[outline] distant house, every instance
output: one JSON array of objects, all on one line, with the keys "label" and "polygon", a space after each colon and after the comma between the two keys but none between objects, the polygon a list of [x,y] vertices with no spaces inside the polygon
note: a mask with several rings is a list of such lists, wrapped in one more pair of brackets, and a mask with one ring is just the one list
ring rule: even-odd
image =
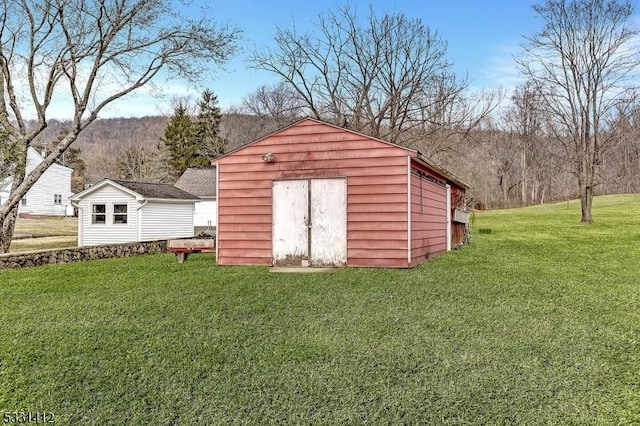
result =
[{"label": "distant house", "polygon": [[452,174],[438,167],[423,156],[420,152],[310,118],[300,121],[212,161],[217,168],[218,195],[217,262],[223,265],[246,264],[316,266],[366,266],[411,267],[439,254],[464,244],[468,215],[464,209],[463,202],[468,185]]},{"label": "distant house", "polygon": [[199,199],[194,195],[168,184],[146,183],[109,179],[105,179],[71,197],[72,204],[78,208],[78,246],[85,246],[159,240],[194,236],[193,215],[194,205]]},{"label": "distant house", "polygon": [[[35,215],[64,216],[70,203],[69,199],[72,195],[71,188],[71,178],[73,171],[71,168],[55,163],[50,166],[29,190],[20,202],[18,212]],[[27,156],[26,173],[29,173],[45,159],[33,147],[29,147],[27,151]],[[5,203],[9,197],[13,181],[12,176],[0,181],[0,205]]]},{"label": "distant house", "polygon": [[217,225],[217,204],[216,181],[216,168],[206,168],[202,169],[188,168],[182,175],[174,185],[178,188],[197,196],[200,200],[195,204],[194,213],[194,221],[195,233],[198,234],[204,231],[215,229]]}]

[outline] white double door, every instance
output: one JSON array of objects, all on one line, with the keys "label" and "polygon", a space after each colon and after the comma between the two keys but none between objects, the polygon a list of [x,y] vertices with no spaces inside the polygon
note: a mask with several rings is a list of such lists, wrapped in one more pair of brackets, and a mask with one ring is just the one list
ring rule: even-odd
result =
[{"label": "white double door", "polygon": [[283,180],[273,181],[273,264],[299,265],[307,263],[314,266],[342,266],[346,264],[347,249],[346,245],[347,217],[347,206],[346,201],[347,187],[345,178]]}]

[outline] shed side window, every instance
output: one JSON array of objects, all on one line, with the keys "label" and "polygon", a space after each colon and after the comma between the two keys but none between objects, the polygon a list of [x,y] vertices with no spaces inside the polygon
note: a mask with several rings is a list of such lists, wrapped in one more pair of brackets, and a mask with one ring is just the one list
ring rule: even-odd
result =
[{"label": "shed side window", "polygon": [[92,207],[92,224],[105,224],[106,222],[106,205],[104,204],[93,204]]},{"label": "shed side window", "polygon": [[113,223],[116,224],[127,224],[127,218],[128,208],[127,204],[114,204],[114,208]]},{"label": "shed side window", "polygon": [[21,200],[21,204],[22,206],[26,206],[27,204],[27,200],[26,198],[22,198]]},{"label": "shed side window", "polygon": [[62,195],[60,194],[54,194],[54,205],[61,205],[62,203]]}]

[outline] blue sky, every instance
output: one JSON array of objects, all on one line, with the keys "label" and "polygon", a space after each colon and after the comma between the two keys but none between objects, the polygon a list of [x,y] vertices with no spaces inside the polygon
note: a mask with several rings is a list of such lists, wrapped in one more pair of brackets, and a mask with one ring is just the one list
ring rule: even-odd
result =
[{"label": "blue sky", "polygon": [[[420,18],[424,24],[437,31],[448,44],[448,57],[458,75],[468,75],[473,88],[492,88],[511,85],[514,79],[512,57],[518,50],[524,34],[532,34],[541,24],[534,14],[529,2],[520,0],[456,0],[390,1],[371,2],[377,12],[381,14],[386,11],[404,14],[411,18]],[[295,23],[297,30],[312,29],[319,15],[345,3],[341,2],[319,2],[280,0],[265,2],[242,0],[220,2],[212,7],[216,18],[221,21],[234,23],[244,31],[241,47],[246,51],[271,45],[276,27],[290,27]],[[239,55],[208,85],[218,95],[220,104],[224,107],[239,103],[242,98],[260,85],[275,81],[272,75],[264,71],[247,70],[246,52]],[[366,14],[369,2],[357,2],[358,10]]]},{"label": "blue sky", "polygon": [[[370,2],[351,1],[364,16],[370,3],[379,15],[385,12],[402,13],[411,18],[418,18],[431,29],[437,31],[448,44],[448,60],[453,64],[455,72],[460,76],[467,75],[472,89],[512,88],[518,81],[512,57],[519,52],[524,35],[530,35],[540,29],[541,23],[531,8],[532,1],[522,0],[378,0]],[[271,0],[267,1],[233,0],[182,0],[190,3],[187,13],[196,14],[204,4],[207,11],[218,22],[234,24],[244,32],[239,44],[241,52],[222,69],[215,72],[197,87],[191,87],[176,81],[164,85],[164,100],[141,95],[119,102],[100,116],[123,116],[172,114],[172,99],[186,94],[196,98],[203,89],[208,88],[217,94],[220,106],[224,109],[240,103],[242,98],[264,84],[271,84],[277,80],[269,72],[249,69],[247,63],[248,52],[252,49],[272,46],[276,27],[290,28],[294,23],[298,31],[313,30],[319,14],[328,12],[344,4],[346,0],[340,1]]]}]

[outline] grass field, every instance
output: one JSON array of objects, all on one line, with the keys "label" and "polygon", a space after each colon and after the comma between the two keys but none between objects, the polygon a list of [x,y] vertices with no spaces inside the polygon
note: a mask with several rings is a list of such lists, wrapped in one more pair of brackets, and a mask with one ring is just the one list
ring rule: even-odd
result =
[{"label": "grass field", "polygon": [[0,272],[0,413],[17,411],[54,412],[57,424],[225,424],[229,423],[378,424],[631,424],[640,422],[640,195],[596,198],[593,226],[580,225],[577,202],[477,214],[473,220],[474,229],[491,229],[491,233],[474,233],[471,245],[409,270],[347,269],[325,274],[275,274],[262,267],[216,267],[210,254],[193,255],[182,265],[171,255],[155,255]]},{"label": "grass field", "polygon": [[12,243],[10,248],[10,252],[21,252],[73,247],[77,247],[77,225],[78,219],[74,217],[52,217],[41,216],[30,218],[18,218],[16,222],[16,226]]}]

